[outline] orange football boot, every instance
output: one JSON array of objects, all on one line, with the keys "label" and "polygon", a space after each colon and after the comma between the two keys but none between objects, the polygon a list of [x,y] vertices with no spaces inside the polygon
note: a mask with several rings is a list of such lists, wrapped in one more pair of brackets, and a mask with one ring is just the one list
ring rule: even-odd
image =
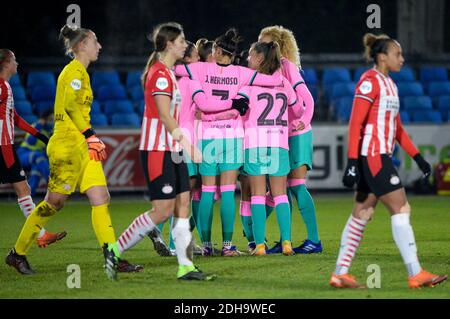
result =
[{"label": "orange football boot", "polygon": [[252,255],[255,256],[261,256],[266,255],[266,248],[265,244],[258,244],[254,250],[253,249]]},{"label": "orange football boot", "polygon": [[433,287],[447,280],[448,276],[446,275],[436,275],[428,272],[422,269],[418,274],[412,277],[409,277],[408,282],[408,287],[414,289],[414,288],[429,287]]},{"label": "orange football boot", "polygon": [[292,248],[292,244],[291,241],[286,240],[282,242],[282,254],[286,256],[290,256],[295,255],[295,253]]},{"label": "orange football boot", "polygon": [[41,248],[45,248],[54,243],[64,238],[67,234],[67,232],[66,231],[55,233],[51,233],[47,231],[45,231],[45,233],[41,238],[37,238],[37,245]]},{"label": "orange football boot", "polygon": [[330,286],[337,288],[345,288],[354,289],[367,288],[363,285],[357,282],[355,277],[349,274],[337,275],[333,273],[329,282]]}]

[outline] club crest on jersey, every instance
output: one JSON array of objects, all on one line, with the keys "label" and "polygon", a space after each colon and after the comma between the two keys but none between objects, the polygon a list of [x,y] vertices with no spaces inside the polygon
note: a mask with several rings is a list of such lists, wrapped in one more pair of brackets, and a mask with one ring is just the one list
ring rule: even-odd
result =
[{"label": "club crest on jersey", "polygon": [[167,184],[165,184],[162,189],[162,192],[165,194],[171,194],[173,191],[173,187],[171,185]]},{"label": "club crest on jersey", "polygon": [[371,92],[372,92],[372,83],[369,81],[365,81],[360,85],[359,89],[362,94],[367,94]]},{"label": "club crest on jersey", "polygon": [[156,83],[156,87],[161,90],[165,90],[169,85],[168,80],[166,78],[162,77],[161,77],[157,79]]},{"label": "club crest on jersey", "polygon": [[81,81],[77,79],[73,79],[75,80],[72,80],[70,84],[73,89],[76,90],[76,91],[81,89]]},{"label": "club crest on jersey", "polygon": [[399,184],[400,182],[400,178],[398,176],[392,175],[390,179],[390,181],[391,185],[395,185],[394,186]]}]

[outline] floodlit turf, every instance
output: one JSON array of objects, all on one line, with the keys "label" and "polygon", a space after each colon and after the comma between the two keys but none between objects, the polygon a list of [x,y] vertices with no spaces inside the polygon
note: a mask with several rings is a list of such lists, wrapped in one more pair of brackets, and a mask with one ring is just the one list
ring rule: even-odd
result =
[{"label": "floodlit turf", "polygon": [[[27,277],[19,275],[14,269],[5,265],[3,259],[14,244],[25,219],[13,200],[0,199],[1,222],[0,227],[0,243],[2,260],[0,264],[0,298],[204,298],[437,298],[450,298],[450,281],[432,289],[411,290],[407,288],[406,272],[398,251],[392,239],[390,221],[387,212],[381,205],[377,208],[375,218],[368,226],[351,271],[364,284],[368,276],[367,267],[373,263],[381,267],[381,289],[338,290],[328,287],[329,277],[334,268],[342,229],[350,213],[352,202],[351,195],[331,195],[323,194],[315,196],[320,233],[325,251],[319,255],[299,255],[288,257],[277,255],[258,257],[247,256],[230,258],[218,257],[198,257],[194,261],[203,271],[217,273],[218,279],[214,282],[177,282],[176,277],[177,264],[175,257],[160,257],[154,252],[150,240],[146,239],[125,255],[128,260],[145,265],[144,272],[136,274],[119,274],[119,282],[110,282],[103,271],[103,258],[91,226],[90,208],[87,201],[72,200],[68,202],[60,214],[53,218],[46,228],[52,231],[67,229],[68,235],[64,240],[45,249],[40,249],[34,244],[28,258],[37,275]],[[450,274],[450,197],[425,197],[409,196],[413,214],[412,221],[418,246],[420,261],[427,271]],[[117,236],[139,215],[150,206],[141,198],[123,200],[112,197],[111,213]],[[67,267],[72,264],[80,265],[81,272],[81,289],[69,289],[66,284],[68,276]],[[298,245],[305,237],[305,228],[297,210],[293,216],[293,244]],[[246,251],[246,242],[242,235],[242,225],[237,215],[234,242],[241,251]],[[272,214],[268,224],[268,238],[271,244],[279,236],[276,218]],[[219,208],[216,204],[214,218],[213,241],[218,244],[221,239]],[[168,224],[163,231],[167,239]]]}]

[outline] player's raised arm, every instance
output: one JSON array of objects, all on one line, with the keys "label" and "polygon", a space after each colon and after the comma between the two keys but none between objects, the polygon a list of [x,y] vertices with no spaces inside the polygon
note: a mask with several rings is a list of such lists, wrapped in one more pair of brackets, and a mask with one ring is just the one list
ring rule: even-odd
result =
[{"label": "player's raised arm", "polygon": [[[245,114],[245,113],[248,108],[248,102],[245,100],[247,99],[239,98],[224,100],[212,99],[208,97],[201,87],[200,83],[197,81],[192,81],[191,85],[191,89],[193,92],[192,99],[201,111],[207,113],[213,112],[216,113],[231,109],[238,111],[241,115]],[[227,117],[230,113],[224,117]]]},{"label": "player's raised arm", "polygon": [[201,62],[194,62],[196,63],[185,64],[181,64],[174,66],[174,72],[177,77],[188,77],[192,80],[198,80],[198,69],[202,67],[203,63]]},{"label": "player's raised arm", "polygon": [[271,75],[263,74],[245,67],[239,66],[239,70],[241,74],[241,81],[240,85],[245,86],[245,85],[264,86],[264,87],[281,86],[282,84],[282,76],[280,72],[276,72]]}]

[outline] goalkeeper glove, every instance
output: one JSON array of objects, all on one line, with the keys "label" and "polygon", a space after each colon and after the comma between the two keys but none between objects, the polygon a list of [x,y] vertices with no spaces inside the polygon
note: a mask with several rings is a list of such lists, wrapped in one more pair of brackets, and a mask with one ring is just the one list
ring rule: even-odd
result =
[{"label": "goalkeeper glove", "polygon": [[95,135],[95,131],[90,128],[82,132],[86,139],[86,141],[88,145],[89,156],[91,160],[99,161],[103,161],[107,158],[106,147],[104,143]]}]

